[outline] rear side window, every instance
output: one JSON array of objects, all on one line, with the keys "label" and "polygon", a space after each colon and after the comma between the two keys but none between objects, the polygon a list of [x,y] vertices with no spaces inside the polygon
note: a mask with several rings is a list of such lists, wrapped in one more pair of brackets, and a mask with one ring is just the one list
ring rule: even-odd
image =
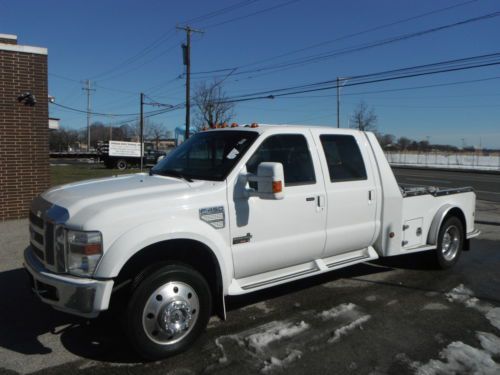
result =
[{"label": "rear side window", "polygon": [[367,180],[367,175],[363,159],[357,143],[354,137],[349,135],[321,135],[320,138],[328,166],[329,174],[331,182],[353,181],[360,180]]},{"label": "rear side window", "polygon": [[257,173],[257,167],[262,162],[277,162],[282,163],[284,170],[285,184],[288,186],[310,184],[316,183],[313,164],[306,140],[304,136],[299,134],[283,134],[271,136],[264,141],[247,163],[247,170],[252,173]]}]

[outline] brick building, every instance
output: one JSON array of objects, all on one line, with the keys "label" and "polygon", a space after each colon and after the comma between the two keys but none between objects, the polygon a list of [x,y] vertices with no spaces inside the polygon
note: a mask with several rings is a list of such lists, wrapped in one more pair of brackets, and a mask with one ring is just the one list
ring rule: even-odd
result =
[{"label": "brick building", "polygon": [[27,217],[29,206],[31,199],[49,187],[48,112],[47,48],[18,45],[16,35],[0,34],[0,221]]}]

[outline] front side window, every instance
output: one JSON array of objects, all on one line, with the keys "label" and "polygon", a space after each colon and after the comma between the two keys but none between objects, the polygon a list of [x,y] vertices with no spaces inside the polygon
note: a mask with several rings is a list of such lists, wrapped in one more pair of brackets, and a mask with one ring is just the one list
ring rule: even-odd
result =
[{"label": "front side window", "polygon": [[258,166],[261,162],[278,162],[282,164],[284,170],[285,184],[288,186],[308,184],[313,184],[316,182],[314,169],[306,138],[302,135],[298,134],[284,134],[280,135],[274,135],[269,137],[262,143],[254,154],[247,163],[247,170],[256,175]]},{"label": "front side window", "polygon": [[357,143],[354,137],[350,135],[321,135],[320,138],[328,166],[329,174],[331,182],[337,182],[361,180],[367,180],[367,175],[363,159]]},{"label": "front side window", "polygon": [[170,175],[175,175],[190,179],[210,180],[219,181],[224,180],[233,168],[245,153],[258,136],[258,132],[247,131],[229,130],[227,131],[218,131],[197,133],[169,154],[151,170],[151,174]]}]

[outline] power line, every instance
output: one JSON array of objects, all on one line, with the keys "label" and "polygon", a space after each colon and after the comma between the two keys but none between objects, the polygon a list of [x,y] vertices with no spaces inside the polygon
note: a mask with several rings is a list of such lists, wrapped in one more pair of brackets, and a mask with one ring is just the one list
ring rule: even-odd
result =
[{"label": "power line", "polygon": [[207,29],[217,27],[244,19],[260,14],[268,12],[291,4],[302,0],[289,0],[289,1],[266,8],[259,10],[249,14],[238,17],[233,18],[228,20],[212,24],[204,26],[201,26],[205,29]]},{"label": "power line", "polygon": [[[357,96],[364,95],[377,94],[391,92],[407,91],[411,90],[422,89],[451,86],[465,84],[496,80],[500,79],[500,76],[490,77],[481,79],[467,80],[436,84],[413,86],[401,88],[389,89],[367,91],[361,92],[350,93],[342,94],[345,96]],[[286,97],[286,99],[299,99],[316,98],[335,97],[335,94],[328,94],[326,95],[320,95],[294,96]],[[494,96],[500,95],[500,94],[491,94]]]},{"label": "power line", "polygon": [[[494,18],[500,16],[500,12],[498,11],[460,21],[410,33],[408,33],[385,39],[357,45],[303,57],[270,65],[240,71],[240,67],[234,67],[231,69],[239,69],[239,71],[233,74],[235,76],[247,74],[256,73],[267,71],[272,71],[276,72],[284,70],[287,68],[307,65],[313,63],[342,55],[348,54],[378,47],[434,33],[448,29]],[[230,68],[225,69],[218,69],[219,72],[229,70]],[[207,71],[202,74],[208,74],[211,71]],[[197,74],[195,71],[191,74]]]},{"label": "power line", "polygon": [[[162,34],[151,43],[130,57],[111,68],[92,77],[94,79],[104,77],[121,69],[126,66],[138,61],[161,45],[161,44],[175,36],[175,27],[171,27],[166,32]],[[247,0],[203,15],[186,20],[184,23],[204,21],[227,13],[236,10],[254,3],[261,0]],[[138,66],[141,67],[151,62],[164,55],[163,53]],[[121,75],[125,74],[136,69],[125,71]],[[112,78],[106,78],[107,80]]]},{"label": "power line", "polygon": [[[51,102],[50,103],[50,104],[75,112],[83,113],[87,114],[90,113],[91,115],[98,116],[113,117],[134,116],[139,115],[139,113],[106,113],[86,111],[84,110],[68,106],[59,103]],[[145,114],[151,114],[162,111],[164,110],[154,110],[156,111],[145,112]]]},{"label": "power line", "polygon": [[[276,97],[286,96],[303,93],[322,91],[337,88],[338,84],[323,86],[336,81],[330,80],[305,85],[258,92],[252,93],[231,98],[223,102],[237,102],[261,99],[272,99]],[[418,71],[415,73],[408,73],[404,75],[388,76],[381,78],[367,79],[363,81],[345,83],[343,86],[353,86],[390,81],[394,80],[410,78],[414,77],[432,75],[442,73],[466,70],[490,66],[500,65],[500,59],[489,62],[480,62],[480,58],[487,56],[489,57],[495,55],[500,57],[500,53],[486,55],[476,57],[479,63],[466,65],[455,67],[444,67],[439,69],[424,71]],[[376,77],[382,73],[374,73],[370,75],[365,75],[366,78],[372,77]],[[453,60],[455,62],[461,60],[471,61],[471,57],[463,59]],[[402,69],[397,69],[394,71],[399,71]],[[417,69],[420,67],[413,67]],[[385,72],[386,76],[388,71]]]},{"label": "power line", "polygon": [[185,21],[182,23],[197,23],[205,21],[212,18],[217,17],[226,13],[234,11],[252,4],[261,0],[246,0],[218,10],[208,13],[204,15],[192,18]]}]

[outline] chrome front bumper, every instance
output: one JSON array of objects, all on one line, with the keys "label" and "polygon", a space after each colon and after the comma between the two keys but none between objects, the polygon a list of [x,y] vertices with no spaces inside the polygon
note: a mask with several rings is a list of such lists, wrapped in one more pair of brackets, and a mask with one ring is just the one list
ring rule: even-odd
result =
[{"label": "chrome front bumper", "polygon": [[24,266],[30,275],[31,287],[35,294],[44,302],[59,310],[76,315],[91,318],[96,317],[100,311],[107,310],[108,308],[113,286],[113,280],[97,280],[77,277],[64,274],[56,274],[47,270],[35,255],[31,246],[24,251]]}]

